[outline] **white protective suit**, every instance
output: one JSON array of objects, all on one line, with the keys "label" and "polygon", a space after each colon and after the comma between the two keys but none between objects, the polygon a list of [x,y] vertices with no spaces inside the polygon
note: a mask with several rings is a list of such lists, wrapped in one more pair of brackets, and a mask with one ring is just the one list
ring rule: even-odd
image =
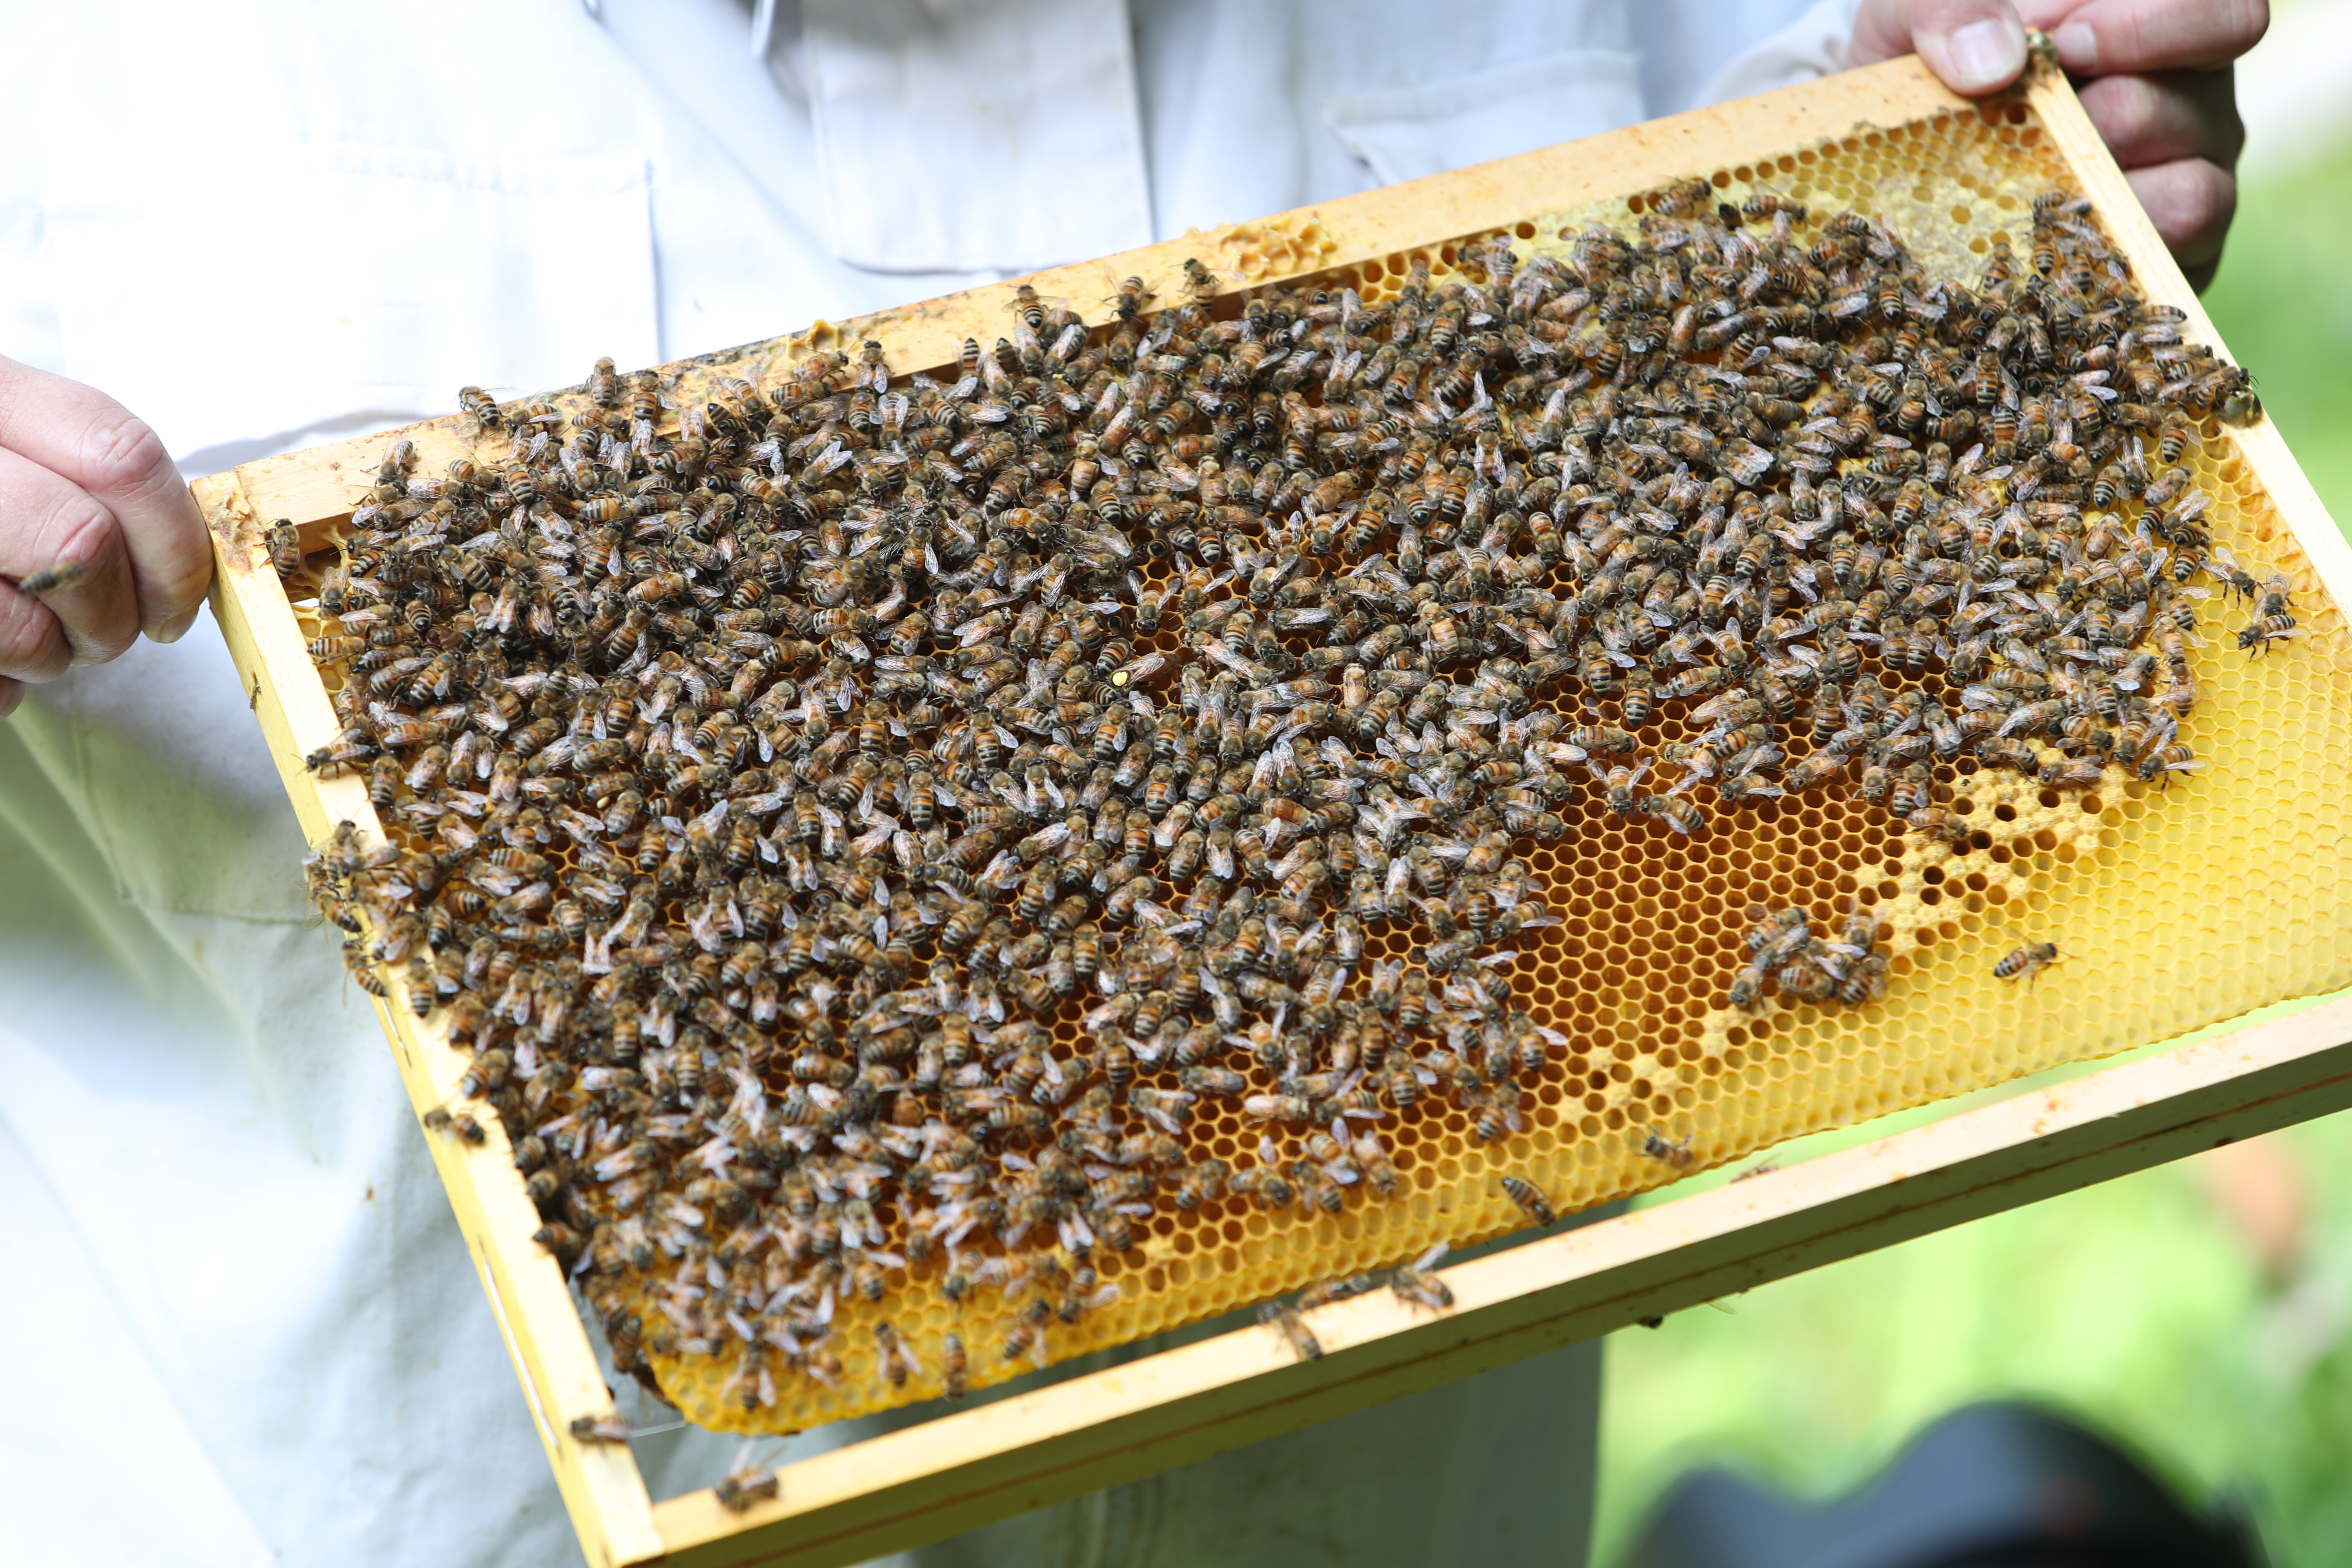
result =
[{"label": "white protective suit", "polygon": [[[270,0],[80,0],[0,8],[0,353],[98,384],[151,421],[189,473],[446,410],[463,382],[527,391],[577,381],[600,353],[638,366],[1542,145],[1838,68],[1853,0],[789,0],[754,14],[742,0],[541,0],[383,6]],[[186,638],[37,689],[0,734],[0,1342],[11,1349],[0,1418],[0,1562],[15,1565],[571,1563],[579,1556],[392,1062],[300,890],[299,834],[216,631],[204,619]],[[919,1554],[925,1563],[1580,1563],[1590,1507],[1599,1352],[1591,1345],[1002,1526]],[[640,1447],[656,1497],[713,1482],[733,1447],[692,1432]]]}]

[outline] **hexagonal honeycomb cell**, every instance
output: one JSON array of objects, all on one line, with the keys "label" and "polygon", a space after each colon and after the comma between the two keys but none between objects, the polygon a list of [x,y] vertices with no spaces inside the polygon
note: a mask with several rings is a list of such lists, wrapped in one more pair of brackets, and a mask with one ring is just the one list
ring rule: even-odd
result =
[{"label": "hexagonal honeycomb cell", "polygon": [[1317,270],[1338,247],[1319,224],[1290,214],[1257,222],[1231,226],[1209,236],[1214,265],[1229,270],[1249,283],[1286,279]]},{"label": "hexagonal honeycomb cell", "polygon": [[[735,1365],[726,1357],[656,1358],[662,1391],[698,1425],[748,1433],[796,1430],[941,1394],[945,1336],[961,1338],[973,1387],[1337,1278],[1406,1261],[1435,1241],[1471,1244],[1525,1224],[1500,1179],[1522,1175],[1567,1212],[1625,1196],[1796,1137],[2172,1036],[2281,998],[2352,984],[2352,898],[2343,853],[2352,806],[2352,638],[2268,498],[2221,426],[2208,420],[2192,466],[2214,503],[2205,521],[2254,575],[2288,574],[2306,636],[2262,655],[2210,643],[2192,654],[2200,700],[2182,728],[2206,765],[2158,788],[2114,769],[2093,789],[2063,795],[1966,760],[1936,771],[1935,797],[1970,827],[1965,848],[1910,832],[1882,806],[1850,794],[1795,795],[1719,815],[1706,833],[1684,838],[1654,820],[1610,816],[1594,792],[1579,792],[1558,842],[1517,846],[1564,923],[1516,938],[1505,973],[1516,1000],[1570,1043],[1553,1050],[1522,1130],[1482,1145],[1462,1110],[1434,1096],[1380,1124],[1402,1180],[1393,1200],[1359,1193],[1340,1214],[1265,1209],[1230,1196],[1183,1211],[1161,1202],[1123,1254],[1099,1249],[1096,1266],[1118,1298],[1069,1323],[1021,1328],[1025,1294],[984,1286],[951,1301],[940,1258],[910,1266],[878,1305],[850,1295],[835,1323],[845,1372],[835,1387],[797,1383],[755,1414],[728,1396]],[[1806,203],[1819,218],[1849,207],[1894,226],[1930,272],[1972,278],[1992,247],[2022,243],[2033,195],[2070,180],[2024,106],[2001,102],[1756,156],[1710,175],[1723,201],[1767,192]],[[1754,905],[1803,905],[1824,925],[1858,904],[1874,911],[1893,961],[1885,1000],[1863,1006],[1723,1004]],[[1212,261],[1255,283],[1312,277],[1332,249],[1315,226],[1272,222],[1220,233]],[[1321,275],[1373,300],[1394,294],[1417,261],[1441,281],[1490,235],[1477,233]],[[1522,254],[1556,252],[1595,220],[1632,231],[1643,200],[1637,194],[1579,209],[1532,213],[1510,230]],[[1183,1136],[1193,1156],[1255,1150],[1263,1131],[1227,1101],[1207,1100]],[[871,1327],[887,1318],[919,1366],[897,1385],[879,1375]],[[2063,957],[2029,980],[1997,980],[1995,963],[2022,943],[2047,941]],[[1366,957],[1403,957],[1430,933],[1392,928],[1374,934]],[[1641,733],[1651,748],[1696,731],[1664,702]],[[1137,648],[1182,649],[1175,617]],[[1066,1048],[1082,1032],[1076,1001],[1053,1026]],[[1643,1151],[1653,1136],[1688,1151],[1670,1161]]]}]

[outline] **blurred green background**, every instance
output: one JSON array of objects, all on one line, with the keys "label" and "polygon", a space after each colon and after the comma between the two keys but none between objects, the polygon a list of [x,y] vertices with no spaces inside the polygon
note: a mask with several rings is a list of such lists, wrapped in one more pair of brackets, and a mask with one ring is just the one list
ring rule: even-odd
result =
[{"label": "blurred green background", "polygon": [[[1614,1336],[1607,1344],[1596,1564],[1615,1564],[1660,1494],[1692,1464],[1720,1462],[1812,1499],[1837,1493],[1874,1473],[1918,1429],[1961,1403],[1990,1396],[2034,1396],[2073,1410],[2125,1438],[2199,1498],[2231,1489],[2245,1499],[2280,1568],[2352,1563],[2352,1120],[2341,1115],[1847,1262]],[[2208,307],[2336,519],[2352,519],[2352,3],[2275,4],[2272,33],[2239,68],[2239,100],[2250,132],[2238,214]],[[1916,1114],[1809,1141],[1784,1160],[1880,1135]]]}]

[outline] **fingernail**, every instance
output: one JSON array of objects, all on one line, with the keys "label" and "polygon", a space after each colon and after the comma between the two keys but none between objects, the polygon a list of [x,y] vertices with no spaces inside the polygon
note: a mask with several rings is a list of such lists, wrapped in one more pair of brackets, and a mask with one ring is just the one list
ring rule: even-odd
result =
[{"label": "fingernail", "polygon": [[2022,70],[2026,56],[2026,45],[2021,27],[2011,19],[1985,19],[1957,29],[1945,42],[1951,76],[1948,85],[1957,91],[1968,93],[1990,90],[2004,85]]},{"label": "fingernail", "polygon": [[202,607],[200,605],[192,606],[148,633],[151,640],[160,645],[173,644],[185,635],[193,625]]},{"label": "fingernail", "polygon": [[2094,74],[2097,68],[2098,46],[2095,32],[2089,23],[2075,18],[2061,26],[2051,37],[2061,64],[2065,69],[2081,74]]}]

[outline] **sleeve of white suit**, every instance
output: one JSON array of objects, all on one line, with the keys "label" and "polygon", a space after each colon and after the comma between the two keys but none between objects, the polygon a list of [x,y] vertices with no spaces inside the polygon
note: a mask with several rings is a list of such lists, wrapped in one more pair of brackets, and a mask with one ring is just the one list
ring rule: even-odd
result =
[{"label": "sleeve of white suit", "polygon": [[1700,87],[1689,108],[1702,107],[1795,85],[1843,70],[1851,64],[1851,44],[1861,0],[1817,0],[1791,22],[1741,51]]}]

